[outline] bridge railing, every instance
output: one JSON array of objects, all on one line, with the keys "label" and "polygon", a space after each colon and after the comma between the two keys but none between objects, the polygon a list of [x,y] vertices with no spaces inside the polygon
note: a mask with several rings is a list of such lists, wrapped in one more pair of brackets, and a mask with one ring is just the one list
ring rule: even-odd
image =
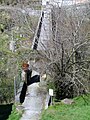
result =
[{"label": "bridge railing", "polygon": [[32,49],[36,50],[37,48],[40,35],[42,24],[44,16],[44,12],[42,10],[41,14],[37,27],[34,38],[33,42]]},{"label": "bridge railing", "polygon": [[22,81],[21,72],[16,76],[14,78],[14,93],[15,97],[19,92],[21,92],[22,87],[23,83]]}]

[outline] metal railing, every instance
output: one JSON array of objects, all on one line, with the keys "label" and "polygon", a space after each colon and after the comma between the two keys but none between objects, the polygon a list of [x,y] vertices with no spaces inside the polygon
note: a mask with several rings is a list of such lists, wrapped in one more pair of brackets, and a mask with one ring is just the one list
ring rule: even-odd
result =
[{"label": "metal railing", "polygon": [[42,24],[44,16],[44,12],[42,10],[41,16],[39,20],[38,24],[35,35],[33,42],[32,48],[34,49],[32,50],[36,50],[37,48],[40,35],[41,31]]},{"label": "metal railing", "polygon": [[21,93],[21,89],[23,84],[21,76],[21,72],[16,76],[14,78],[14,93],[15,97],[20,91]]}]

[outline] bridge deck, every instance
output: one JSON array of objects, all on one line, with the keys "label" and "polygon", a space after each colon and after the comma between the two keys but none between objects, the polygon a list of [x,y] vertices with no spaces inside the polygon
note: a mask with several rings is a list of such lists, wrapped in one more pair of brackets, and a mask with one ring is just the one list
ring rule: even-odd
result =
[{"label": "bridge deck", "polygon": [[37,50],[41,50],[44,49],[44,50],[48,47],[48,43],[50,38],[50,9],[47,5],[46,9],[45,7],[43,11],[44,13],[44,17],[42,23],[41,31],[39,39],[38,44]]}]

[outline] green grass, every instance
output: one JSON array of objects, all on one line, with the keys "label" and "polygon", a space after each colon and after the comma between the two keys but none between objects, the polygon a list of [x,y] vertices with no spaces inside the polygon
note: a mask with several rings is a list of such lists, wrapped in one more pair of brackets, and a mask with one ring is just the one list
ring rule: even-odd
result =
[{"label": "green grass", "polygon": [[22,111],[17,111],[15,105],[13,105],[13,109],[11,113],[12,114],[8,116],[10,117],[6,120],[20,120],[20,119],[22,115]]},{"label": "green grass", "polygon": [[90,120],[90,95],[86,96],[83,96],[83,99],[81,96],[76,98],[74,98],[75,103],[74,103],[71,105],[67,105],[60,103],[54,105],[48,108],[47,110],[43,111],[41,120]]}]

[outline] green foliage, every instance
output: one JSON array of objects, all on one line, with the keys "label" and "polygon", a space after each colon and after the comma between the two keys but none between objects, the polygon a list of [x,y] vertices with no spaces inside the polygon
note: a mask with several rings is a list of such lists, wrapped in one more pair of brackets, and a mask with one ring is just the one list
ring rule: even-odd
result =
[{"label": "green foliage", "polygon": [[[0,44],[0,103],[7,103],[13,101],[14,97],[14,77],[17,78],[21,70],[21,66],[23,61],[25,60],[29,60],[29,59],[31,56],[31,47],[34,34],[38,21],[38,17],[36,16],[23,15],[23,14],[17,11],[17,14],[16,12],[7,10],[0,10]],[[10,49],[10,43],[13,39],[15,42],[15,50],[12,52]],[[3,3],[6,2],[4,3],[10,2],[11,4],[11,1],[11,0],[10,1],[3,1]],[[12,3],[16,1],[12,1],[13,2]],[[13,14],[15,13],[15,15]]]},{"label": "green foliage", "polygon": [[17,106],[13,105],[13,109],[11,113],[11,114],[7,120],[20,120],[21,116],[22,116],[22,112],[21,111],[17,111],[16,108],[16,107]]},{"label": "green foliage", "polygon": [[[6,79],[5,81],[3,80],[1,84],[0,82],[0,104],[3,103],[11,103],[9,102],[13,101],[14,97],[14,89],[13,82],[10,80]],[[9,83],[8,84],[8,82],[9,82]],[[5,83],[6,83],[6,84],[5,85]]]},{"label": "green foliage", "polygon": [[[57,104],[53,106],[49,107],[50,108],[46,110],[42,113],[42,117],[41,120],[89,120],[90,118],[90,95],[85,96],[85,94],[82,98],[82,96],[75,98],[74,99],[75,103],[74,103],[71,105],[67,105],[60,103]],[[86,99],[87,101],[87,102],[85,101]],[[83,98],[84,96],[84,100]]]},{"label": "green foliage", "polygon": [[0,13],[0,19],[1,17],[0,22],[0,30],[3,29],[3,30],[8,29],[9,31],[11,26],[12,28],[13,22],[13,21],[10,15],[10,13],[3,10],[1,10]]}]

